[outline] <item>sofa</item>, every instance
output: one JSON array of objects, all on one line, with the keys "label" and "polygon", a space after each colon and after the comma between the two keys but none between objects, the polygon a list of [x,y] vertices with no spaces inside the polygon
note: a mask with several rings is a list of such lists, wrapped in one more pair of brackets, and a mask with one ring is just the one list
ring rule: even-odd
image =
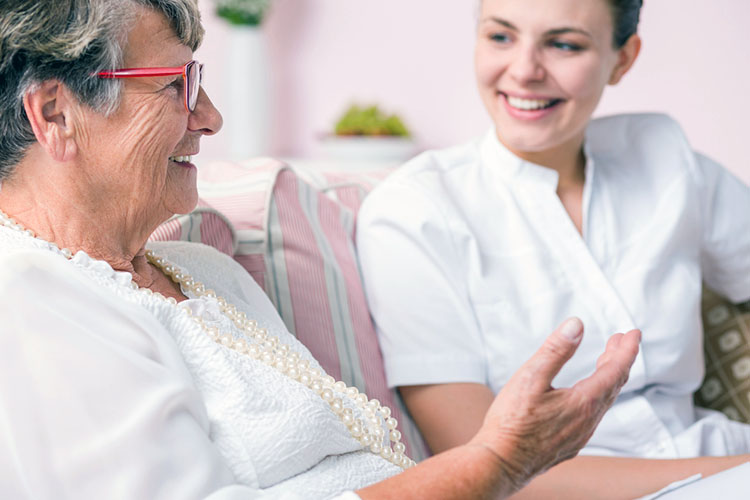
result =
[{"label": "sofa", "polygon": [[[369,191],[390,173],[390,168],[340,172],[290,166],[271,158],[257,158],[238,163],[216,162],[199,166],[199,205],[192,213],[173,217],[152,234],[151,240],[187,240],[210,245],[236,259],[265,291],[289,329],[308,348],[330,375],[358,388],[390,408],[400,425],[408,455],[418,461],[428,456],[429,452],[416,426],[407,413],[397,392],[388,389],[374,327],[369,314],[359,272],[354,236],[358,208]],[[750,423],[750,302],[736,307],[706,289],[703,300],[706,365],[706,380],[694,396],[698,405],[722,411],[733,419]]]}]

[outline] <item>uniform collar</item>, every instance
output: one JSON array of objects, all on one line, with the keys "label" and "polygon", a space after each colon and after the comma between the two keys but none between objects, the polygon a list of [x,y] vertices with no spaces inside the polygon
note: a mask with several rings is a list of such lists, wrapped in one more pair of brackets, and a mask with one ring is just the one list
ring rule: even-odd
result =
[{"label": "uniform collar", "polygon": [[[483,164],[490,166],[492,171],[503,180],[524,183],[530,183],[550,187],[553,191],[557,189],[559,176],[556,170],[521,159],[511,152],[498,140],[495,127],[491,127],[480,142],[480,153]],[[585,172],[587,179],[593,174],[593,167],[594,163],[589,145],[588,134],[584,144],[584,154],[586,158]]]}]

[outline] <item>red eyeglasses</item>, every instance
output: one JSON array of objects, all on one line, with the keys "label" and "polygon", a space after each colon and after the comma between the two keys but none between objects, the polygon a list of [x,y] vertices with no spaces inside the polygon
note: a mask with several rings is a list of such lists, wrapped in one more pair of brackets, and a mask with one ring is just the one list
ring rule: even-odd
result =
[{"label": "red eyeglasses", "polygon": [[196,107],[198,96],[203,75],[203,65],[193,60],[180,67],[162,67],[140,68],[129,68],[119,69],[112,71],[104,71],[97,73],[97,77],[110,79],[115,78],[152,77],[182,75],[184,80],[184,102],[186,110],[193,112]]}]

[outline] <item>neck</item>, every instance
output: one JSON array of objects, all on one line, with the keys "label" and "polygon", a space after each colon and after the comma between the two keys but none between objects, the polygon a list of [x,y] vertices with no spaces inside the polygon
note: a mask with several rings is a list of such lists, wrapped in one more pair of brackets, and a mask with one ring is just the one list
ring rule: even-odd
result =
[{"label": "neck", "polygon": [[[19,167],[11,178],[3,181],[0,193],[0,209],[24,227],[33,231],[38,237],[53,243],[74,253],[81,250],[93,258],[106,261],[116,270],[130,272],[139,286],[148,286],[153,280],[153,267],[148,264],[144,256],[144,246],[150,234],[166,217],[150,221],[146,214],[131,214],[123,204],[100,195],[86,191],[62,178],[57,178],[47,169],[44,175],[21,175],[30,172]],[[25,180],[33,178],[33,183]]]},{"label": "neck", "polygon": [[503,143],[507,149],[520,158],[526,161],[555,170],[558,174],[558,192],[582,187],[585,179],[584,173],[586,160],[583,150],[583,136],[581,135],[553,148],[541,151],[519,151]]}]

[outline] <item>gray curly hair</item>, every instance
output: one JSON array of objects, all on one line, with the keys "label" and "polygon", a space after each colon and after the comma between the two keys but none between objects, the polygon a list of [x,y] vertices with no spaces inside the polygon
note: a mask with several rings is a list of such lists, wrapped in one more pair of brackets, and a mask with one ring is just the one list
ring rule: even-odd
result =
[{"label": "gray curly hair", "polygon": [[25,112],[23,102],[24,95],[42,82],[52,79],[59,80],[84,104],[106,115],[116,110],[119,103],[121,88],[120,80],[102,79],[92,76],[101,71],[115,69],[121,66],[126,36],[138,6],[147,6],[165,15],[179,40],[194,51],[201,43],[204,34],[196,0],[1,0],[0,5],[0,181],[9,177],[17,164],[22,160],[28,149],[36,140]]}]

